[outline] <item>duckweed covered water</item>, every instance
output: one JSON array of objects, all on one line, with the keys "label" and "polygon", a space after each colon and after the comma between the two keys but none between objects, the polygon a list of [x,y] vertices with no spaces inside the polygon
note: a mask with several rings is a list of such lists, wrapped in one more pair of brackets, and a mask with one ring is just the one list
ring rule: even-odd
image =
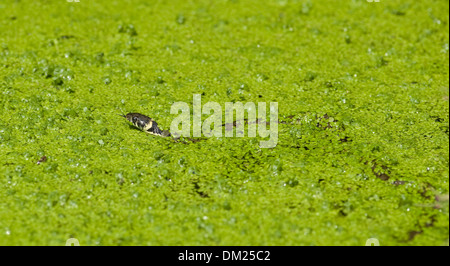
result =
[{"label": "duckweed covered water", "polygon": [[[368,238],[377,238],[381,245],[448,245],[449,225],[448,193],[449,187],[449,108],[448,97],[449,60],[448,1],[382,1],[374,4],[361,0],[330,1],[289,0],[147,1],[23,1],[0,1],[0,245],[64,245],[68,238],[77,238],[81,245],[364,245]],[[153,117],[163,129],[168,129],[175,116],[169,113],[172,102],[183,101],[192,105],[193,94],[202,94],[202,102],[279,102],[279,143],[274,149],[259,149],[259,138],[210,138],[185,144],[146,134],[131,127],[118,113],[137,112]]]}]

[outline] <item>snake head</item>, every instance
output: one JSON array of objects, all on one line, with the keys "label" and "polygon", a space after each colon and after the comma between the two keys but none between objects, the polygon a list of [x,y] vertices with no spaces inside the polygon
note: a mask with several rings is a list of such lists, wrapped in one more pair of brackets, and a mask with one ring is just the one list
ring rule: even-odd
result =
[{"label": "snake head", "polygon": [[120,116],[125,118],[126,119],[130,122],[134,123],[136,121],[132,121],[137,119],[136,116],[135,117],[132,113],[128,113],[127,115],[120,114]]}]

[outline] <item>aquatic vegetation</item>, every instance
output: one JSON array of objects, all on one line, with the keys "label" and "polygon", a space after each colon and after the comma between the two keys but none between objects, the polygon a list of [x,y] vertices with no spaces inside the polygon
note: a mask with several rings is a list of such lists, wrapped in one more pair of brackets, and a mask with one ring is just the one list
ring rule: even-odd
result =
[{"label": "aquatic vegetation", "polygon": [[[448,90],[449,70],[448,1],[339,1],[274,0],[162,1],[85,1],[69,3],[65,1],[7,1],[0,2],[0,245],[63,245],[69,237],[78,239],[81,245],[364,245],[368,238],[377,238],[381,245],[447,245],[449,232],[449,114]],[[260,149],[260,137],[214,137],[178,142],[141,132],[117,114],[118,108],[126,113],[141,113],[155,119],[163,129],[168,129],[176,115],[169,113],[173,102],[193,103],[193,94],[201,94],[203,102],[279,102],[278,145],[273,149]]]}]

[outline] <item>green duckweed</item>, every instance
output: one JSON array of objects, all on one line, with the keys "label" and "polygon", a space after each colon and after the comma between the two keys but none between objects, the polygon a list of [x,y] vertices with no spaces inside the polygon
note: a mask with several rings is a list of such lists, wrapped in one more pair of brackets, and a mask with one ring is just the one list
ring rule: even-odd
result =
[{"label": "green duckweed", "polygon": [[[21,1],[5,0],[0,6],[0,245],[64,245],[67,239],[76,237],[82,245],[363,245],[369,237],[378,239],[381,245],[448,245],[449,225],[448,195],[449,191],[449,107],[448,98],[449,60],[448,1],[382,0],[378,3],[363,1],[302,0],[132,1]],[[192,106],[193,94],[201,94],[203,102],[214,101],[224,106],[226,102],[279,102],[279,144],[273,149],[259,149],[259,138],[236,138],[214,137],[184,143],[146,134],[134,128],[118,114],[136,111],[154,118],[163,129],[168,129],[175,116],[169,112],[172,103],[182,101]]]}]

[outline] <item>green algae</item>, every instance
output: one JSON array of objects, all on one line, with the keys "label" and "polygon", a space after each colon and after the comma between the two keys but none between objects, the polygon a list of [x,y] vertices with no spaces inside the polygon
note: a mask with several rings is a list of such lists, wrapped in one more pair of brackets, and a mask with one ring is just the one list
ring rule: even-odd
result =
[{"label": "green algae", "polygon": [[[376,3],[361,1],[303,1],[297,0],[243,1],[85,1],[70,3],[65,1],[21,2],[11,0],[0,3],[0,111],[0,245],[62,245],[71,237],[77,238],[81,245],[364,245],[368,238],[377,238],[381,245],[448,245],[448,202],[436,196],[449,194],[448,77],[448,1],[383,1]],[[274,149],[259,149],[259,138],[209,138],[193,143],[184,144],[149,135],[133,128],[117,114],[124,112],[139,112],[156,119],[163,129],[168,129],[175,116],[170,113],[170,106],[177,101],[192,103],[193,94],[202,94],[202,102],[279,102],[279,143]],[[46,162],[37,163],[45,155]]]}]

